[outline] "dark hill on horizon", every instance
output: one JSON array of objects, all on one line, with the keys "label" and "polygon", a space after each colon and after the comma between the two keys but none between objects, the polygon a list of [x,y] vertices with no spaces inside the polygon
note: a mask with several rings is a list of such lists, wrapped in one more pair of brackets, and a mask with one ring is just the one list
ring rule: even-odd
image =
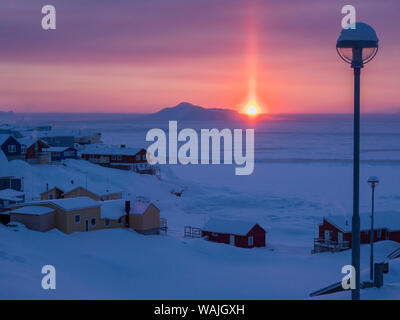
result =
[{"label": "dark hill on horizon", "polygon": [[187,102],[181,102],[177,106],[165,108],[157,112],[143,116],[144,120],[190,120],[195,121],[218,120],[236,120],[240,118],[239,112],[232,110],[228,109],[216,108],[204,108],[200,106],[197,106]]}]

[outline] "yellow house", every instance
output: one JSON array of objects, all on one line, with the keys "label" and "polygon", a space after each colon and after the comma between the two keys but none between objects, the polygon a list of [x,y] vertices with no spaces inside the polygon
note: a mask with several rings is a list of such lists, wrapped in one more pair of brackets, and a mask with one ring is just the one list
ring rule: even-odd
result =
[{"label": "yellow house", "polygon": [[101,215],[104,220],[105,218],[105,224],[115,228],[116,223],[122,221],[123,225],[122,227],[128,227],[142,234],[159,234],[160,226],[160,210],[154,205],[150,203],[145,203],[138,201],[132,202],[128,200],[116,200],[112,201],[103,201],[101,209]]},{"label": "yellow house", "polygon": [[160,229],[160,211],[157,207],[150,203],[144,203],[139,201],[133,202],[132,207],[130,201],[122,200],[96,201],[88,197],[74,197],[59,199],[34,201],[29,203],[24,203],[12,208],[10,215],[11,221],[17,221],[23,223],[29,228],[39,231],[47,231],[55,228],[67,234],[75,232],[84,232],[112,228],[130,228],[142,234],[158,234]]},{"label": "yellow house", "polygon": [[41,194],[41,200],[51,200],[64,198],[81,197],[88,197],[94,200],[99,201],[121,199],[122,197],[122,192],[113,188],[97,186],[89,190],[81,186],[72,185],[67,188],[60,188],[56,186],[42,193]]},{"label": "yellow house", "polygon": [[[54,209],[54,226],[46,228],[49,229],[56,228],[65,233],[69,234],[73,232],[80,232],[96,230],[104,228],[104,221],[101,217],[100,212],[100,203],[87,197],[80,197],[78,198],[60,199],[50,200],[34,201],[15,208],[13,210],[27,206],[32,207],[37,206],[42,207],[46,207]],[[19,222],[24,223],[20,218]]]}]

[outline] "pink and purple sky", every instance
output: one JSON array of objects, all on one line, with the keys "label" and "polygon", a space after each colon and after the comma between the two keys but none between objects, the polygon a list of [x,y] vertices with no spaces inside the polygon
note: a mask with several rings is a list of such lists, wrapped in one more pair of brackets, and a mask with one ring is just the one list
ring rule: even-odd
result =
[{"label": "pink and purple sky", "polygon": [[[352,4],[357,8],[357,20],[367,22],[375,28],[380,39],[380,50],[377,57],[362,70],[362,112],[400,112],[400,18],[400,0],[354,0],[350,2],[331,0],[125,0],[2,0],[0,4],[0,110],[13,110],[17,112],[105,112],[148,113],[185,101],[206,107],[218,107],[242,110],[250,95],[254,95],[263,112],[280,113],[352,113],[352,73],[350,67],[341,61],[336,52],[335,45],[340,31],[343,5]],[[47,4],[53,4],[57,11],[57,30],[45,32],[41,27],[41,7]]]}]

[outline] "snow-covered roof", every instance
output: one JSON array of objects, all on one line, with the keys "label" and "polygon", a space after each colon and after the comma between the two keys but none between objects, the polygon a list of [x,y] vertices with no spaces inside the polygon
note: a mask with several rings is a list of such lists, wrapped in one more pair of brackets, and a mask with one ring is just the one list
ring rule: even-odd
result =
[{"label": "snow-covered roof", "polygon": [[88,197],[75,197],[73,198],[68,198],[49,200],[43,200],[27,203],[27,205],[40,204],[50,203],[66,211],[78,210],[87,208],[98,207],[102,204]]},{"label": "snow-covered roof", "polygon": [[54,211],[54,209],[48,207],[40,206],[26,206],[10,211],[10,214],[17,214],[36,215],[43,215]]},{"label": "snow-covered roof", "polygon": [[85,149],[81,151],[82,154],[86,154],[107,155],[135,155],[144,148],[122,148],[117,146],[113,146],[99,145],[94,144],[92,145],[88,145]]},{"label": "snow-covered roof", "polygon": [[12,201],[21,201],[22,199],[18,197],[20,197],[24,196],[24,192],[17,191],[12,189],[5,189],[0,191],[0,199]]},{"label": "snow-covered roof", "polygon": [[205,231],[220,233],[238,235],[245,236],[257,223],[253,222],[236,220],[225,220],[212,218],[201,228]]},{"label": "snow-covered roof", "polygon": [[70,185],[69,187],[62,189],[64,190],[64,194],[68,193],[76,189],[81,188],[86,190],[98,196],[111,195],[109,194],[121,193],[122,191],[111,186],[106,186],[98,184],[94,184],[87,188],[83,186],[77,185]]},{"label": "snow-covered roof", "polygon": [[115,219],[119,219],[122,216],[126,214],[125,211],[125,200],[108,200],[110,201],[105,201],[101,203],[101,218]]},{"label": "snow-covered roof", "polygon": [[51,148],[47,148],[46,151],[53,152],[62,152],[70,148],[71,147],[49,147]]},{"label": "snow-covered roof", "polygon": [[22,145],[27,145],[25,146],[29,147],[38,141],[39,140],[31,137],[23,137],[25,138],[20,138],[16,140]]},{"label": "snow-covered roof", "polygon": [[[383,229],[385,228],[389,230],[400,230],[400,212],[375,212],[374,217],[374,229]],[[326,220],[344,232],[352,232],[352,216],[339,215],[337,216],[329,216],[325,217],[325,221]],[[360,230],[365,231],[370,230],[371,224],[371,219],[370,221],[371,213],[361,213],[360,216]]]},{"label": "snow-covered roof", "polygon": [[[117,219],[126,214],[125,209],[125,201],[127,200],[121,199],[116,200],[112,200],[106,201],[101,202],[101,218]],[[130,214],[143,214],[148,208],[151,204],[149,201],[148,203],[137,201],[131,201],[131,207]]]},{"label": "snow-covered roof", "polygon": [[38,141],[40,141],[45,144],[48,145],[45,142],[37,138],[31,137],[24,137],[22,138],[18,138],[17,141],[22,145],[27,145],[25,146],[29,147],[34,144]]},{"label": "snow-covered roof", "polygon": [[12,136],[13,135],[7,134],[0,134],[0,145],[2,145],[8,138]]}]

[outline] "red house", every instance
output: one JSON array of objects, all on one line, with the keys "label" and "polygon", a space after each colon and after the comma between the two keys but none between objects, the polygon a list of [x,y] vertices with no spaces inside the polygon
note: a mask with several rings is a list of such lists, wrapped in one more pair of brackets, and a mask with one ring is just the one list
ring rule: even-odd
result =
[{"label": "red house", "polygon": [[50,159],[49,158],[50,154],[47,152],[49,145],[42,140],[39,139],[26,137],[27,138],[21,138],[17,141],[21,144],[21,154],[25,155],[25,161],[32,163],[48,163]]},{"label": "red house", "polygon": [[[351,214],[348,217],[344,216],[332,216],[324,217],[322,224],[319,225],[318,238],[314,239],[314,252],[331,251],[339,251],[351,248],[352,246],[352,231]],[[374,242],[385,240],[390,240],[400,242],[400,213],[392,212],[377,212],[374,216]],[[360,214],[360,244],[370,244],[371,234],[370,230],[371,226],[370,214]]]},{"label": "red house", "polygon": [[119,147],[115,146],[95,145],[90,145],[81,152],[81,157],[88,161],[106,166],[122,169],[133,170],[140,172],[146,171],[151,169],[146,157],[148,152],[144,149],[128,148],[123,145]]},{"label": "red house", "polygon": [[266,243],[266,232],[259,224],[245,221],[237,221],[214,219],[210,219],[204,226],[202,229],[202,236],[206,238],[209,241],[228,244],[242,248],[265,247]]}]

